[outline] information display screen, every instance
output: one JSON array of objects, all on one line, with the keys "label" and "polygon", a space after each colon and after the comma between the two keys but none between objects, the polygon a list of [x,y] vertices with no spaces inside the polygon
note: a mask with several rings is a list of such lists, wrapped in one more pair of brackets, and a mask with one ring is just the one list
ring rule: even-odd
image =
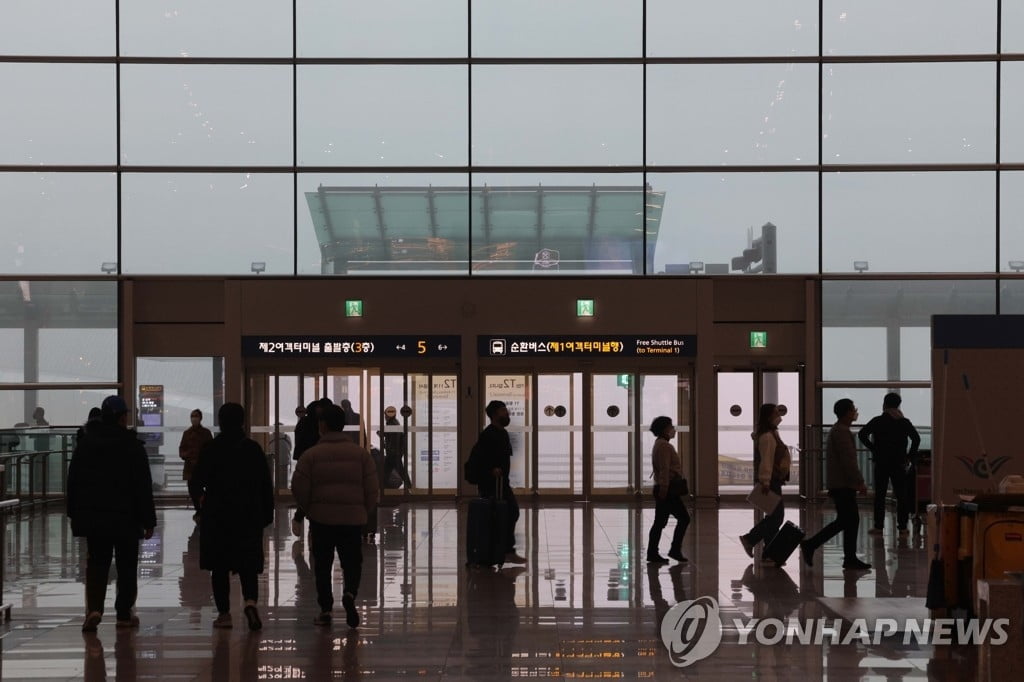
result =
[{"label": "information display screen", "polygon": [[696,355],[696,335],[631,335],[627,336],[611,335],[553,335],[490,335],[478,337],[478,352],[481,357],[646,357],[652,358],[673,356],[692,357]]},{"label": "information display screen", "polygon": [[292,336],[242,336],[242,357],[339,358],[432,358],[459,357],[461,353],[461,337],[454,335],[439,336],[435,335],[414,336],[398,335],[335,336],[315,336],[296,335]]}]

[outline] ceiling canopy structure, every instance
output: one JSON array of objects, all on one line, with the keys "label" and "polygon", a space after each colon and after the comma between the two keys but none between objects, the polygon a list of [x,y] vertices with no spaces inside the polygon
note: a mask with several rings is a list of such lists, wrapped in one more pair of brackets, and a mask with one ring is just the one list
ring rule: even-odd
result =
[{"label": "ceiling canopy structure", "polygon": [[634,186],[536,186],[508,187],[321,187],[305,195],[322,255],[323,274],[415,274],[503,274],[526,273],[549,274],[644,274],[645,255],[653,255],[665,194]]}]

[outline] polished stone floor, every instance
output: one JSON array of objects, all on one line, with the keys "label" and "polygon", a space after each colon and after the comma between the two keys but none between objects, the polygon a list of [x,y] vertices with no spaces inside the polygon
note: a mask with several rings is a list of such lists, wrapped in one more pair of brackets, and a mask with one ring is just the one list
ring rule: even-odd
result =
[{"label": "polished stone floor", "polygon": [[[754,618],[833,618],[841,614],[843,597],[857,597],[857,609],[923,617],[929,558],[922,538],[896,539],[888,527],[883,537],[869,536],[863,523],[858,548],[876,569],[866,573],[842,572],[839,537],[822,548],[813,571],[803,568],[797,554],[782,568],[766,568],[746,556],[737,539],[753,522],[753,512],[742,506],[696,510],[683,550],[690,563],[653,566],[642,561],[653,510],[624,505],[546,504],[541,508],[525,506],[518,528],[519,551],[529,559],[526,567],[489,571],[463,567],[465,508],[450,504],[413,503],[380,509],[380,532],[375,545],[366,547],[363,585],[357,601],[364,625],[354,632],[338,621],[329,631],[314,627],[315,595],[306,544],[289,535],[286,509],[279,509],[277,525],[267,531],[268,569],[260,578],[260,600],[265,626],[259,634],[247,631],[237,605],[234,630],[214,631],[208,573],[198,569],[198,535],[188,509],[160,509],[158,533],[141,548],[138,612],[143,623],[137,631],[116,629],[112,621],[113,586],[108,594],[108,616],[95,636],[82,634],[84,545],[72,536],[59,508],[7,517],[5,599],[13,604],[13,620],[0,627],[0,680],[241,680],[272,679],[343,680],[652,679],[776,680],[975,679],[976,648],[882,641],[878,644],[741,644],[734,621]],[[685,668],[674,667],[661,637],[660,621],[670,605],[703,596],[718,599],[723,625],[722,645],[711,655]],[[789,506],[786,517],[812,532],[832,518],[831,505]],[[233,579],[233,604],[240,604],[237,583]],[[660,547],[667,552],[668,532]]]}]

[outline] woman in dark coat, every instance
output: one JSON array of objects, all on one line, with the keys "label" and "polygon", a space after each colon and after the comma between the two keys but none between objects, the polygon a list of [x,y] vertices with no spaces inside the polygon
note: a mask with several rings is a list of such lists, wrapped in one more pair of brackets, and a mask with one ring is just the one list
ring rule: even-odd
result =
[{"label": "woman in dark coat", "polygon": [[257,608],[258,594],[257,575],[264,571],[264,548],[263,529],[274,521],[274,498],[267,460],[261,447],[254,441],[246,437],[243,427],[245,410],[238,403],[226,403],[218,410],[220,433],[203,448],[198,465],[193,475],[202,496],[200,523],[200,568],[212,571],[211,577],[214,600],[219,613],[213,627],[231,628],[229,573],[238,574],[245,603],[244,613],[250,630],[259,630],[262,626]]}]

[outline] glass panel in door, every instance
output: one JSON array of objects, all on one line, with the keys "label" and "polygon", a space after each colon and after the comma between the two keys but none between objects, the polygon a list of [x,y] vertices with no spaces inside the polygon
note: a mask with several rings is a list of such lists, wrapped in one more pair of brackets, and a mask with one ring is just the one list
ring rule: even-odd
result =
[{"label": "glass panel in door", "polygon": [[432,374],[431,379],[431,455],[432,469],[431,490],[435,493],[455,493],[460,479],[458,457],[458,383],[456,374]]},{"label": "glass panel in door", "polygon": [[[414,377],[403,373],[393,374],[383,374],[378,381],[371,377],[370,386],[371,423],[380,425],[372,431],[371,442],[378,451],[379,464],[382,468],[381,484],[385,495],[405,494],[405,482],[397,489],[387,481],[390,469],[383,464],[394,462],[401,480],[408,476],[411,484],[410,491],[427,489],[427,480],[416,480],[413,451],[410,447],[414,426],[414,414],[411,406]],[[385,416],[393,413],[393,418]]]},{"label": "glass panel in door", "polygon": [[634,406],[634,383],[637,376],[630,374],[592,374],[591,417],[592,487],[593,493],[631,493],[636,485],[633,467],[635,451],[634,436],[635,423]]},{"label": "glass panel in door", "polygon": [[567,374],[538,374],[536,378],[537,386],[536,408],[537,454],[537,491],[541,493],[582,494],[582,423],[583,419],[582,392],[583,381],[581,372]]},{"label": "glass panel in door", "polygon": [[689,430],[689,407],[687,403],[685,412],[681,409],[680,396],[684,388],[688,396],[690,382],[675,374],[658,375],[644,374],[640,376],[640,418],[638,428],[641,435],[641,443],[639,455],[641,491],[649,492],[653,487],[651,454],[656,437],[650,431],[649,426],[657,416],[668,416],[676,426],[677,435],[674,444],[681,457],[684,477],[690,479],[689,467],[691,460],[689,456],[690,435]]},{"label": "glass panel in door", "polygon": [[753,372],[723,372],[717,374],[718,482],[720,493],[748,493],[752,487],[754,479],[752,434],[757,415],[758,406],[754,405],[754,386],[755,376]]},{"label": "glass panel in door", "polygon": [[796,372],[783,372],[765,371],[761,373],[762,395],[762,403],[776,403],[783,414],[778,430],[780,438],[790,448],[792,464],[789,483],[782,487],[785,492],[797,492],[799,488],[799,454],[800,432],[799,416],[801,412],[800,395],[800,374]]},{"label": "glass panel in door", "polygon": [[347,417],[346,431],[357,428],[359,433],[359,443],[368,449],[371,445],[368,435],[373,431],[376,420],[372,419],[372,411],[369,398],[369,390],[364,391],[365,381],[370,372],[362,369],[332,368],[327,371],[326,396],[331,399],[333,403],[346,409]]},{"label": "glass panel in door", "polygon": [[[484,406],[492,400],[500,400],[506,403],[510,415],[511,423],[507,429],[510,437],[513,453],[511,464],[510,483],[514,490],[528,489],[533,479],[532,452],[532,409],[530,404],[531,388],[531,376],[522,374],[490,374],[485,376]],[[482,421],[481,430],[489,423],[485,414],[481,413]]]}]

